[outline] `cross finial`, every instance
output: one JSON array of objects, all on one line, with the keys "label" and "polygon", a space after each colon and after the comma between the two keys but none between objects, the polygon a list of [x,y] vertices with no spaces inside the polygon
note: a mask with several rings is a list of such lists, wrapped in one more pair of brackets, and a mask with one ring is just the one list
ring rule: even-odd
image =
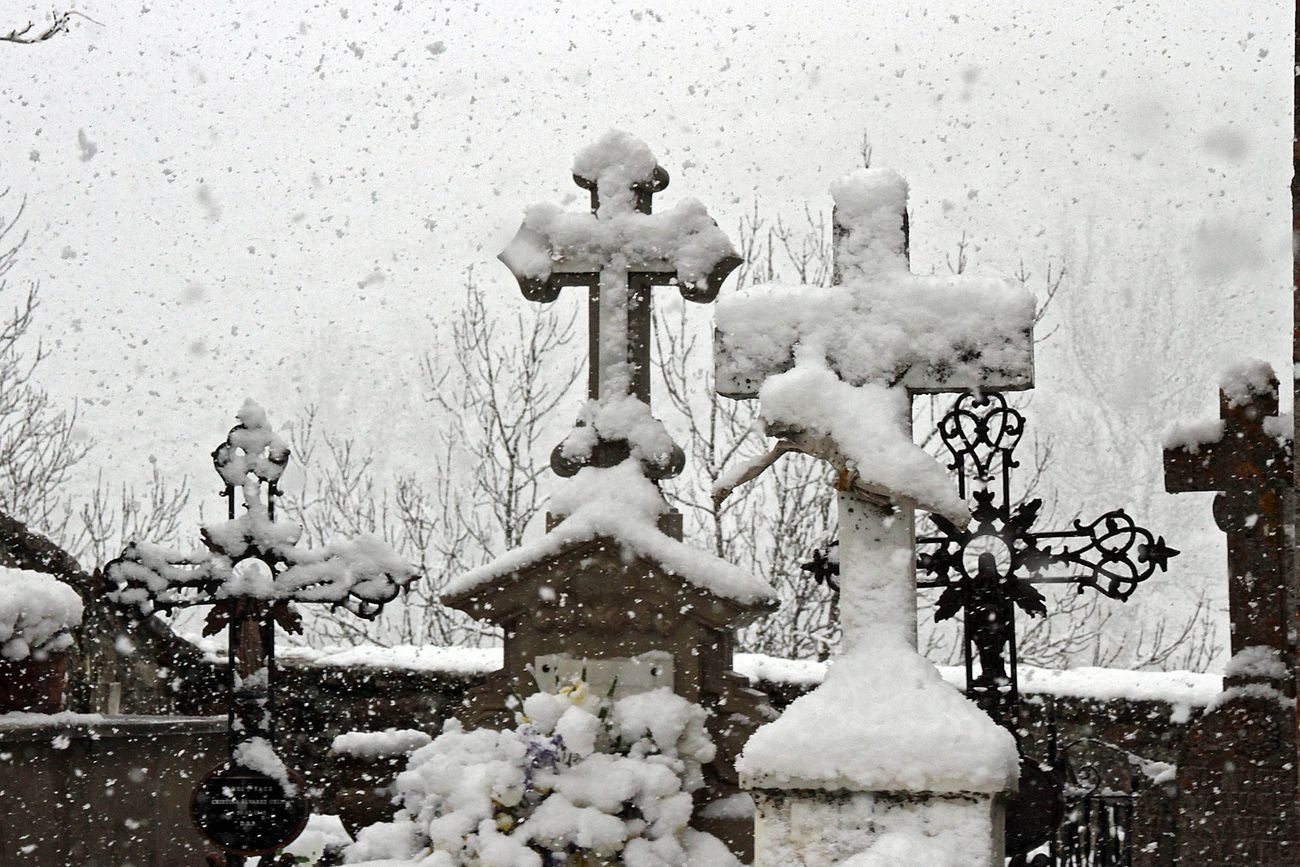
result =
[{"label": "cross finial", "polygon": [[634,456],[651,479],[669,478],[679,472],[685,457],[650,411],[651,292],[654,286],[675,285],[686,300],[703,303],[714,299],[723,281],[740,263],[732,245],[698,201],[689,198],[660,213],[652,213],[653,196],[667,187],[670,178],[646,145],[626,133],[611,131],[576,155],[572,169],[575,182],[592,195],[590,213],[569,213],[547,204],[529,207],[523,225],[499,258],[512,270],[526,299],[547,303],[555,301],[564,285],[589,288],[589,359],[588,400],[572,433],[552,454],[552,466],[559,475],[570,476],[583,466],[612,466]]}]

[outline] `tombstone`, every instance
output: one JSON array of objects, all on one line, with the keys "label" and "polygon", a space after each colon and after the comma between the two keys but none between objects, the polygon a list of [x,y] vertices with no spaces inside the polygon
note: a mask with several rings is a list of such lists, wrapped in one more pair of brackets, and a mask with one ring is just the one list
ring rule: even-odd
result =
[{"label": "tombstone", "polygon": [[613,131],[576,156],[574,182],[591,193],[591,213],[565,213],[548,206],[533,206],[514,240],[501,255],[528,300],[552,303],[564,286],[587,286],[590,333],[588,399],[573,430],[552,454],[552,469],[565,480],[551,497],[545,536],[455,580],[442,597],[445,603],[504,630],[504,666],[470,693],[461,720],[471,726],[513,726],[519,699],[541,689],[552,690],[578,676],[611,698],[664,686],[712,711],[708,728],[718,747],[718,758],[706,769],[708,786],[697,798],[696,827],[717,834],[745,859],[750,847],[750,819],[709,815],[709,805],[739,794],[732,762],[750,732],[776,715],[763,696],[732,670],[734,629],[773,607],[775,593],[763,581],[682,541],[681,516],[665,502],[655,482],[675,476],[684,465],[682,452],[650,411],[650,316],[652,287],[672,285],[689,301],[710,302],[738,260],[729,241],[697,201],[685,200],[663,213],[652,213],[652,196],[667,187],[668,176],[642,142]]},{"label": "tombstone", "polygon": [[1178,771],[1177,857],[1184,863],[1269,867],[1295,864],[1300,858],[1300,829],[1297,825],[1297,756],[1294,647],[1288,631],[1291,615],[1292,549],[1288,534],[1287,492],[1291,483],[1291,426],[1278,412],[1278,382],[1270,366],[1256,361],[1230,371],[1220,389],[1220,420],[1174,429],[1164,451],[1166,489],[1172,493],[1216,491],[1212,514],[1227,540],[1231,657],[1225,672],[1224,691],[1192,727]]},{"label": "tombstone", "polygon": [[939,675],[916,651],[915,509],[920,506],[963,527],[971,517],[942,468],[910,439],[910,393],[1031,387],[1033,297],[1010,281],[913,275],[908,264],[907,184],[893,171],[867,168],[834,184],[835,281],[833,287],[760,288],[720,304],[715,342],[718,391],[731,397],[757,398],[769,434],[783,440],[772,455],[741,476],[752,476],[783,451],[799,450],[828,460],[837,472],[843,649],[821,686],[792,703],[780,719],[756,732],[739,762],[742,784],[754,791],[758,805],[757,865],[823,865],[866,852],[897,863],[1002,864],[1003,801],[1016,785],[1018,759],[1014,739]]}]

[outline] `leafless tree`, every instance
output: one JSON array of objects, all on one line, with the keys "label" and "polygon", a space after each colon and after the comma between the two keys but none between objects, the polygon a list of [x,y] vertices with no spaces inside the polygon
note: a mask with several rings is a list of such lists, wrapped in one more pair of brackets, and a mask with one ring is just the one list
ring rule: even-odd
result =
[{"label": "leafless tree", "polygon": [[[0,319],[0,510],[55,538],[62,536],[68,517],[60,501],[61,489],[75,466],[86,456],[91,444],[75,435],[76,408],[66,411],[56,408],[47,392],[38,386],[33,373],[47,354],[41,342],[27,339],[38,305],[38,284],[29,281],[24,287],[12,287],[10,280],[27,234],[16,229],[25,209],[25,200],[20,200],[9,219],[0,214],[0,297],[12,299],[12,312]],[[10,191],[0,192],[0,203],[4,202]]]},{"label": "leafless tree", "polygon": [[363,624],[345,613],[318,615],[309,624],[315,641],[478,645],[494,637],[488,628],[442,606],[438,599],[449,580],[519,545],[544,504],[543,480],[550,450],[564,426],[556,409],[569,394],[581,366],[574,347],[574,314],[532,305],[508,319],[492,316],[471,273],[467,279],[464,304],[421,362],[423,384],[435,446],[422,472],[402,474],[389,486],[375,475],[372,456],[355,441],[319,430],[314,411],[288,427],[298,470],[287,479],[285,509],[305,530],[305,542],[318,545],[341,534],[371,533],[382,537],[417,564],[422,575],[401,605],[389,606],[377,624]]},{"label": "leafless tree", "polygon": [[51,22],[44,30],[37,30],[35,22],[27,22],[25,26],[13,29],[6,34],[0,35],[0,42],[5,42],[30,45],[46,41],[58,34],[67,31],[73,18],[79,17],[96,24],[100,23],[81,12],[74,10],[56,11],[51,11]]}]

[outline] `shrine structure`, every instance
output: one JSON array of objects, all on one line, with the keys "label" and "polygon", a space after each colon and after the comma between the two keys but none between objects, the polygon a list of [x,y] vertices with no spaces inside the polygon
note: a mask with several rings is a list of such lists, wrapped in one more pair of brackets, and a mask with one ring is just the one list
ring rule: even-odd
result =
[{"label": "shrine structure", "polygon": [[544,204],[531,207],[515,239],[501,255],[528,300],[551,303],[565,286],[587,287],[590,330],[588,396],[574,428],[552,454],[552,469],[565,480],[550,499],[545,536],[457,579],[443,594],[444,603],[503,628],[505,665],[470,693],[460,719],[468,726],[512,727],[522,698],[540,690],[553,691],[580,679],[596,694],[616,698],[665,686],[712,712],[708,728],[719,750],[706,770],[708,787],[696,793],[695,827],[717,834],[744,860],[750,853],[753,826],[748,811],[730,809],[739,793],[733,760],[751,733],[776,715],[765,698],[732,670],[734,629],[775,606],[775,592],[762,580],[682,541],[681,515],[666,503],[656,483],[679,474],[685,457],[650,408],[650,318],[652,286],[672,286],[697,304],[714,300],[721,283],[739,262],[729,241],[698,201],[687,199],[661,213],[652,212],[652,197],[668,185],[668,177],[643,142],[613,131],[576,156],[573,180],[592,195],[590,213],[568,213]]}]

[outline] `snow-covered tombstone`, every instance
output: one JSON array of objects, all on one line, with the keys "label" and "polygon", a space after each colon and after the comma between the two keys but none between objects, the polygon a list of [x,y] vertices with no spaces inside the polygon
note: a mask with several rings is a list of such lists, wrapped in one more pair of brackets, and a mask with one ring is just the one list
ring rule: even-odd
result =
[{"label": "snow-covered tombstone", "polygon": [[1177,844],[1182,863],[1274,865],[1295,864],[1300,857],[1300,812],[1297,808],[1297,744],[1294,574],[1291,494],[1294,420],[1279,413],[1279,383],[1270,364],[1254,360],[1236,364],[1221,375],[1218,419],[1174,426],[1167,435],[1164,454],[1165,486],[1170,493],[1214,491],[1213,516],[1227,540],[1227,573],[1232,656],[1225,670],[1224,689],[1192,727],[1178,766]]},{"label": "snow-covered tombstone", "polygon": [[202,547],[187,553],[136,540],[104,568],[114,602],[136,607],[142,616],[195,605],[212,605],[203,633],[210,636],[228,628],[230,666],[227,701],[230,712],[229,758],[201,780],[193,795],[197,826],[223,852],[239,856],[271,853],[294,839],[304,826],[309,810],[300,776],[286,767],[275,748],[274,694],[276,625],[292,633],[302,629],[294,604],[321,603],[344,608],[363,618],[374,618],[419,572],[378,537],[364,535],[311,549],[298,547],[303,529],[276,516],[277,486],[291,455],[288,446],[270,424],[264,409],[248,399],[237,414],[239,422],[213,453],[214,468],[223,480],[227,518],[201,527]]},{"label": "snow-covered tombstone", "polygon": [[785,451],[798,450],[827,460],[837,471],[843,648],[822,686],[792,704],[779,720],[757,731],[738,763],[742,783],[756,793],[758,865],[822,865],[857,856],[861,863],[919,863],[965,867],[1001,865],[1002,799],[1017,785],[1018,759],[1014,739],[951,686],[916,652],[915,508],[923,508],[964,526],[971,516],[943,468],[911,440],[911,393],[1031,388],[1034,298],[1012,280],[912,274],[908,259],[907,184],[887,169],[862,169],[834,183],[835,284],[830,287],[760,285],[719,303],[715,344],[718,391],[730,397],[758,399],[767,432],[781,441],[769,456],[731,475],[728,485],[748,481]]},{"label": "snow-covered tombstone", "polygon": [[668,177],[645,144],[622,132],[609,132],[577,155],[572,168],[576,183],[591,192],[591,212],[571,213],[546,204],[528,207],[522,228],[501,256],[528,299],[551,303],[565,286],[587,286],[591,326],[589,389],[574,428],[552,454],[552,468],[564,479],[550,498],[546,534],[451,583],[443,597],[445,603],[504,629],[504,666],[472,692],[460,720],[465,726],[515,727],[521,699],[540,691],[554,693],[578,681],[598,697],[616,702],[655,692],[674,695],[699,708],[716,753],[704,761],[703,786],[690,790],[698,807],[692,826],[718,832],[741,856],[749,852],[751,827],[737,784],[733,760],[750,733],[775,715],[763,696],[732,670],[734,629],[773,607],[775,593],[763,580],[682,541],[681,517],[665,500],[656,482],[681,472],[684,455],[649,407],[650,298],[654,286],[670,286],[697,303],[711,300],[738,261],[730,242],[697,201],[686,199],[652,212],[652,196],[667,187]]}]

